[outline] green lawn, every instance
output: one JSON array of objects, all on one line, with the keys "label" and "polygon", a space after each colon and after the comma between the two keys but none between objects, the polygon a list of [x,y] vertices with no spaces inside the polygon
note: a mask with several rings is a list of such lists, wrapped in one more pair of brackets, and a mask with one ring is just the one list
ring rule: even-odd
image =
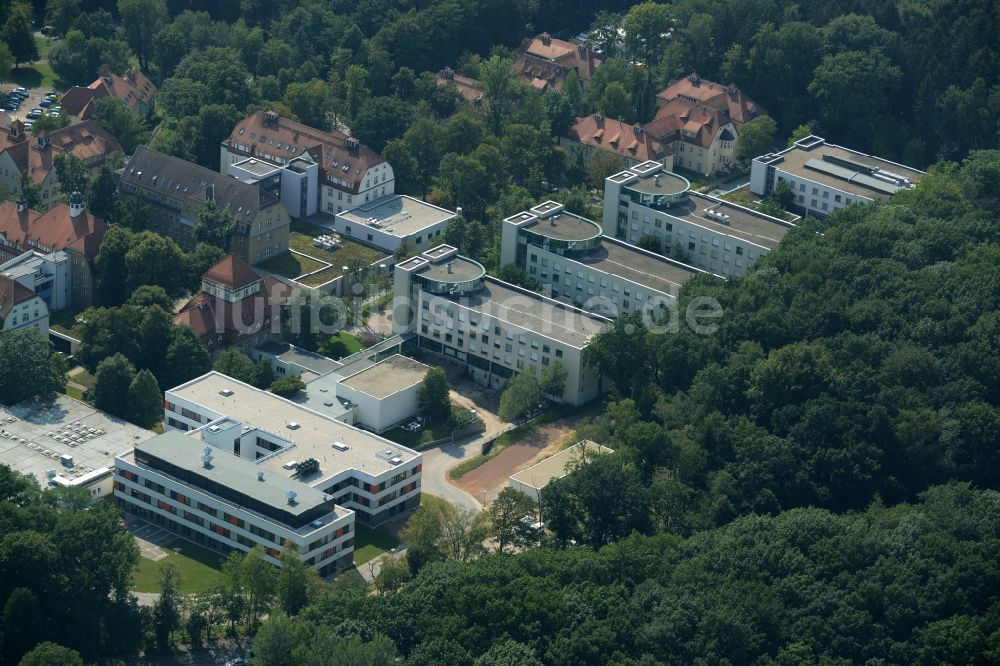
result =
[{"label": "green lawn", "polygon": [[385,529],[368,527],[355,522],[354,552],[353,556],[355,564],[359,566],[369,561],[387,551],[399,545],[399,540]]},{"label": "green lawn", "polygon": [[[173,562],[181,572],[181,594],[198,594],[208,592],[220,580],[223,557],[219,554],[182,539],[176,539],[162,548],[169,554],[164,558],[155,562],[142,556],[133,572],[133,591],[153,593],[160,591],[157,576],[161,563]],[[174,553],[172,548],[181,548],[181,553]]]},{"label": "green lawn", "polygon": [[421,506],[425,507],[428,510],[442,512],[452,505],[446,500],[440,497],[426,493],[421,493]]},{"label": "green lawn", "polygon": [[724,195],[721,198],[727,201],[748,207],[752,207],[759,197],[750,191],[749,186],[745,186]]},{"label": "green lawn", "polygon": [[338,333],[330,338],[330,345],[337,341],[342,342],[346,348],[346,353],[341,358],[360,352],[363,348],[360,339],[356,336],[340,330]]},{"label": "green lawn", "polygon": [[72,381],[88,388],[89,389],[93,389],[96,383],[96,377],[85,370],[76,374],[68,378]]},{"label": "green lawn", "polygon": [[256,265],[263,270],[289,278],[295,279],[301,275],[323,269],[324,265],[316,260],[289,252],[283,252]]},{"label": "green lawn", "polygon": [[30,65],[23,64],[18,68],[10,70],[8,79],[11,83],[28,88],[44,88],[46,92],[51,89],[59,87],[57,76],[48,64],[36,63],[38,64]]},{"label": "green lawn", "polygon": [[50,328],[58,331],[61,333],[79,338],[79,333],[74,333],[74,329],[77,325],[76,318],[83,310],[75,308],[66,308],[52,313],[50,313]]},{"label": "green lawn", "polygon": [[65,394],[70,397],[79,401],[86,402],[83,393],[79,390],[71,386],[67,386]]}]

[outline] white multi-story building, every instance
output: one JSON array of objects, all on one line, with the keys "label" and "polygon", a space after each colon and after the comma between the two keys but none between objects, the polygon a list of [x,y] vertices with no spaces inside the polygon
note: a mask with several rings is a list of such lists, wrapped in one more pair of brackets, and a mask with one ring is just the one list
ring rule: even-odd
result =
[{"label": "white multi-story building", "polygon": [[546,201],[528,210],[506,218],[502,225],[501,260],[503,264],[515,264],[541,284],[543,292],[552,297],[607,316],[614,316],[638,312],[655,319],[668,307],[685,281],[703,271],[603,234],[601,227],[592,221],[565,211],[561,203]]},{"label": "white multi-story building", "polygon": [[192,541],[225,553],[235,550],[248,551],[259,544],[266,560],[278,566],[281,551],[290,543],[294,545],[303,561],[325,575],[350,566],[353,560],[354,512],[338,505],[330,495],[285,474],[264,471],[252,461],[229,452],[216,440],[222,437],[239,437],[243,427],[237,422],[223,420],[190,436],[179,432],[168,432],[136,445],[133,451],[117,457],[113,492],[119,507],[176,533]]},{"label": "white multi-story building", "polygon": [[70,255],[64,251],[56,251],[43,254],[35,249],[18,256],[0,265],[0,274],[14,280],[40,296],[45,302],[50,312],[61,310],[72,305],[72,265]]},{"label": "white multi-story building", "polygon": [[603,317],[490,277],[481,264],[458,255],[454,247],[441,245],[395,265],[395,292],[393,327],[394,333],[416,333],[420,347],[461,364],[474,379],[492,388],[501,388],[512,375],[526,371],[538,375],[555,362],[561,363],[568,373],[561,400],[573,404],[581,404],[597,396],[600,390],[599,377],[582,362],[583,348],[610,321]]},{"label": "white multi-story building", "polygon": [[725,276],[742,276],[756,259],[774,249],[794,224],[717,198],[690,191],[690,184],[685,178],[663,170],[662,163],[648,162],[606,178],[605,185],[603,229],[630,243],[638,243],[645,237],[656,238],[662,252],[705,271]]},{"label": "white multi-story building", "polygon": [[834,211],[854,204],[886,201],[898,191],[911,188],[924,175],[922,171],[873,156],[828,143],[819,136],[807,136],[783,151],[759,156],[752,161],[750,188],[756,195],[769,196],[779,182],[786,182],[794,195],[794,209],[805,214],[824,217]]},{"label": "white multi-story building", "polygon": [[[352,532],[354,519],[370,525],[378,524],[416,508],[420,499],[421,454],[283,398],[213,371],[165,393],[165,424],[170,431],[188,432],[199,449],[210,446],[215,465],[223,465],[226,473],[206,479],[197,466],[198,456],[184,458],[196,466],[185,480],[163,464],[147,465],[145,472],[132,471],[167,487],[162,478],[172,477],[180,486],[173,490],[183,493],[186,484],[244,513],[228,513],[272,533],[273,516],[252,501],[259,496],[254,490],[282,493],[281,513],[288,490],[294,491],[302,509],[325,515],[334,512],[330,520],[340,525],[341,514],[349,517],[343,524]],[[178,514],[150,503],[136,504],[127,491],[115,495],[131,509],[215,549],[252,548],[238,539],[219,539],[220,531],[177,519]],[[343,541],[339,550],[314,560],[316,548],[301,548],[321,538],[305,527],[319,528],[311,512],[308,521],[301,517],[283,523],[302,554],[305,560],[325,574],[347,561],[349,543]],[[281,539],[267,545],[273,550],[280,550]],[[322,542],[323,552],[333,547]]]},{"label": "white multi-story building", "polygon": [[440,244],[440,237],[448,223],[456,217],[456,213],[405,195],[389,195],[336,214],[335,230],[344,236],[394,254],[404,243],[413,251],[419,252],[427,248]]}]

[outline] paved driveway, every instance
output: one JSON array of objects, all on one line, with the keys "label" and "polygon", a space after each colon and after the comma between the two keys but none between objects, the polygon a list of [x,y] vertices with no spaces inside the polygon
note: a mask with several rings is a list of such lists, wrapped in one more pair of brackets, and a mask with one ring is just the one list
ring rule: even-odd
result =
[{"label": "paved driveway", "polygon": [[140,549],[141,555],[153,561],[157,561],[167,556],[161,547],[177,538],[175,534],[159,526],[134,516],[125,516],[126,527],[133,535]]}]

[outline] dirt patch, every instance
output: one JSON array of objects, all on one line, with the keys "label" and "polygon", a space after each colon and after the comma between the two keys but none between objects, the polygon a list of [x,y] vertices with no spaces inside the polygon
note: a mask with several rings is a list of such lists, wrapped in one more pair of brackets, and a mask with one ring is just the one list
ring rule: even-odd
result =
[{"label": "dirt patch", "polygon": [[543,426],[527,435],[519,442],[510,446],[479,467],[469,472],[457,480],[449,482],[474,496],[479,502],[483,502],[484,492],[487,504],[507,485],[508,477],[517,472],[528,467],[538,459],[549,456],[559,450],[560,442],[573,431],[572,425],[579,417],[563,418]]}]

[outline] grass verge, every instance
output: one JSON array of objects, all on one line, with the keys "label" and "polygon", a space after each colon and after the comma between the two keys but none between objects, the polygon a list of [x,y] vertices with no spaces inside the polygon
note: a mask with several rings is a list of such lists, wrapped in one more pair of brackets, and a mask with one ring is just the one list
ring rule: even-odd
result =
[{"label": "grass verge", "polygon": [[[158,573],[162,563],[171,562],[177,566],[181,574],[180,593],[185,594],[198,594],[210,591],[220,580],[221,572],[222,556],[212,551],[181,539],[176,539],[162,548],[168,555],[164,558],[155,562],[142,556],[133,572],[133,590],[138,592],[153,593],[159,592]],[[179,553],[174,552],[172,548],[181,548]]]},{"label": "grass verge", "polygon": [[353,557],[355,564],[359,566],[366,563],[385,552],[397,547],[400,543],[398,539],[385,529],[379,528],[372,528],[355,522],[354,552]]}]

